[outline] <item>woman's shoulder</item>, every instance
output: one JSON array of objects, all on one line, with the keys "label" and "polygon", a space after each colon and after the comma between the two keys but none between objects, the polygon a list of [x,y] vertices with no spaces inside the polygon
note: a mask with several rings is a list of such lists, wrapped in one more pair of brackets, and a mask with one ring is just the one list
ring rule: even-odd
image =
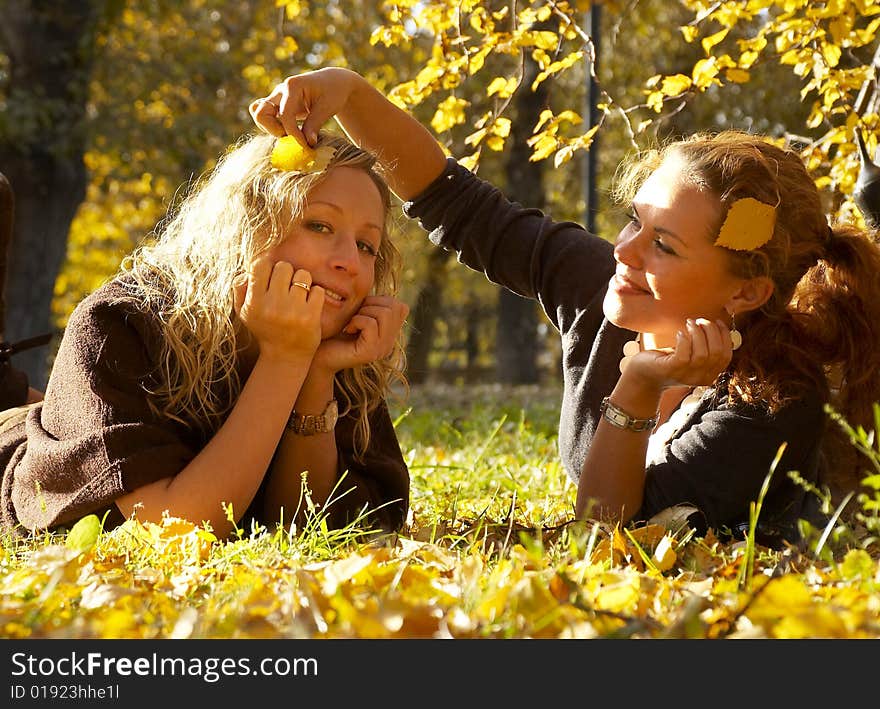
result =
[{"label": "woman's shoulder", "polygon": [[132,318],[138,321],[151,319],[151,313],[136,296],[136,292],[124,276],[111,279],[84,297],[72,311],[67,324],[67,329],[79,327],[105,327],[117,321],[127,321]]},{"label": "woman's shoulder", "polygon": [[762,400],[745,402],[731,398],[725,387],[720,386],[704,397],[705,405],[713,410],[720,418],[745,419],[755,424],[786,431],[798,435],[813,436],[822,425],[825,417],[824,400],[820,392],[811,387],[803,387],[779,405],[772,407]]},{"label": "woman's shoulder", "polygon": [[135,293],[123,279],[118,277],[107,282],[81,300],[72,312],[65,327],[60,353],[70,347],[91,361],[97,361],[110,344],[113,350],[136,350],[139,359],[144,349],[152,349],[161,331],[156,316],[136,298]]}]

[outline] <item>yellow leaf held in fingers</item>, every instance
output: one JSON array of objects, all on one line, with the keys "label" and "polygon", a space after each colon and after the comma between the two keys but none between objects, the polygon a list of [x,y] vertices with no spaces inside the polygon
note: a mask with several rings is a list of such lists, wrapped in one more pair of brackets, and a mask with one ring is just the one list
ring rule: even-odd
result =
[{"label": "yellow leaf held in fingers", "polygon": [[753,250],[761,247],[771,239],[775,228],[776,214],[775,207],[761,202],[751,197],[736,200],[730,207],[715,243],[716,245],[739,251]]},{"label": "yellow leaf held in fingers", "polygon": [[335,153],[335,149],[328,146],[315,149],[304,147],[292,136],[284,136],[277,140],[270,159],[273,167],[286,171],[294,171],[304,173],[318,172],[324,170],[332,159]]}]

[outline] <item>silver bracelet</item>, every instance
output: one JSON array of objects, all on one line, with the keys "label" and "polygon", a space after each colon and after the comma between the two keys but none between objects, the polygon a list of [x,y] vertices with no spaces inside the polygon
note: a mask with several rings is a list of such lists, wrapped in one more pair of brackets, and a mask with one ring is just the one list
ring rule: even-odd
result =
[{"label": "silver bracelet", "polygon": [[657,425],[657,417],[642,419],[635,418],[609,401],[609,397],[605,397],[602,401],[600,408],[601,415],[611,424],[618,428],[635,432],[651,431]]}]

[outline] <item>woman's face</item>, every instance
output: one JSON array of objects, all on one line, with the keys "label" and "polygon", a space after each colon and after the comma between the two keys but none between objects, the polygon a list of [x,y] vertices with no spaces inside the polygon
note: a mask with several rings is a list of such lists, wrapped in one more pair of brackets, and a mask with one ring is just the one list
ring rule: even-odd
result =
[{"label": "woman's face", "polygon": [[634,198],[629,223],[619,234],[615,247],[616,272],[610,283],[603,305],[605,317],[620,327],[654,335],[655,346],[674,346],[676,332],[684,327],[686,318],[705,318],[730,322],[724,306],[744,281],[729,273],[728,256],[724,248],[713,244],[719,221],[720,204],[715,196],[700,190],[681,179],[682,162],[673,156],[666,159],[647,179]]},{"label": "woman's face", "polygon": [[385,212],[379,191],[371,178],[363,170],[347,167],[337,167],[330,170],[322,181],[311,190],[306,199],[302,215],[291,224],[284,240],[269,252],[273,260],[290,262],[295,270],[305,268],[311,275],[313,284],[321,286],[326,290],[322,316],[322,339],[339,334],[371,291],[374,283],[376,261],[384,230]]}]

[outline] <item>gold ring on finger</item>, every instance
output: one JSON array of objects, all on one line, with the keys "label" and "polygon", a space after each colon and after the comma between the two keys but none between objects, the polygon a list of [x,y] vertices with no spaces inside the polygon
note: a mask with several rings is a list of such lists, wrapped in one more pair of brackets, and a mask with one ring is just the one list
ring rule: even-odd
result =
[{"label": "gold ring on finger", "polygon": [[307,293],[310,291],[311,285],[307,283],[294,281],[291,285],[297,287],[304,289]]}]

